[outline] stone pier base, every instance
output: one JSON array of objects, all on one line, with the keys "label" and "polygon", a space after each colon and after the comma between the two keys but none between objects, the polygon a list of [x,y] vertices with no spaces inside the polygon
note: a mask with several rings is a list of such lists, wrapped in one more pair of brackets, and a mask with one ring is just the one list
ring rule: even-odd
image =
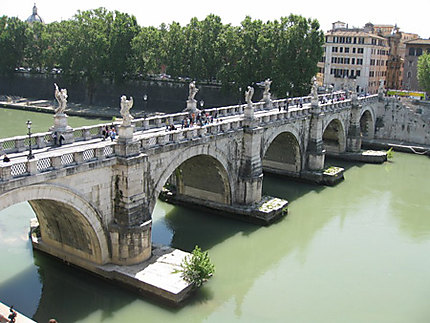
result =
[{"label": "stone pier base", "polygon": [[367,151],[354,152],[336,153],[327,153],[327,157],[328,156],[332,158],[351,161],[356,161],[366,163],[370,163],[379,164],[383,163],[388,160],[387,159],[387,153],[384,151],[365,150]]},{"label": "stone pier base", "polygon": [[192,294],[193,286],[182,278],[180,273],[175,271],[180,269],[180,265],[186,256],[190,255],[189,253],[176,249],[165,246],[152,246],[151,257],[145,261],[134,265],[118,265],[112,264],[98,265],[72,255],[65,256],[51,251],[53,249],[42,242],[44,241],[36,236],[35,231],[38,226],[37,220],[33,218],[31,226],[31,236],[33,248],[56,258],[67,264],[84,270],[99,277],[132,290],[146,297],[152,298],[174,306],[178,306]]},{"label": "stone pier base", "polygon": [[177,195],[168,190],[164,190],[160,195],[160,199],[164,201],[172,204],[185,206],[207,211],[209,213],[237,219],[242,221],[254,223],[262,225],[268,225],[287,215],[288,211],[288,201],[278,198],[267,196],[263,196],[259,203],[247,205],[228,205],[209,201],[205,201],[187,196]]}]

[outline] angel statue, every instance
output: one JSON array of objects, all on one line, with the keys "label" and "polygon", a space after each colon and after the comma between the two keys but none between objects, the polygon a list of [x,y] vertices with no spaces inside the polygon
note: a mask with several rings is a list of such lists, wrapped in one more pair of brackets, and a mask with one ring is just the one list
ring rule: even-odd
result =
[{"label": "angel statue", "polygon": [[55,114],[63,114],[66,108],[68,95],[67,94],[67,89],[61,89],[61,91],[56,83],[54,83],[55,89],[55,97],[58,102],[58,108],[55,109]]},{"label": "angel statue", "polygon": [[191,101],[195,100],[194,98],[197,93],[199,90],[196,86],[195,81],[192,81],[189,85],[189,95],[188,100]]},{"label": "angel statue", "polygon": [[130,113],[131,112],[129,112],[133,105],[133,99],[131,96],[129,101],[124,94],[121,98],[121,102],[120,104],[121,106],[120,113],[123,119],[122,126],[130,126],[131,124],[132,117]]},{"label": "angel statue", "polygon": [[317,99],[318,101],[318,84],[315,76],[312,77],[312,82],[311,95],[313,99]]},{"label": "angel statue", "polygon": [[264,82],[264,85],[265,89],[264,87],[263,97],[268,97],[270,93],[270,88],[272,81],[270,79],[266,79]]},{"label": "angel statue", "polygon": [[248,104],[249,105],[251,106],[252,105],[252,101],[251,101],[254,94],[254,88],[250,86],[248,86],[248,91],[245,92],[245,100]]}]

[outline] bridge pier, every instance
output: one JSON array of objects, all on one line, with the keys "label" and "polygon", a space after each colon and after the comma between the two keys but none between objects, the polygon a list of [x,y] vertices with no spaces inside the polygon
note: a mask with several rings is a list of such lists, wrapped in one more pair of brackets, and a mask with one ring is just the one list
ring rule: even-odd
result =
[{"label": "bridge pier", "polygon": [[109,226],[109,230],[112,252],[112,262],[116,264],[127,265],[139,263],[148,259],[151,255],[151,231],[152,223],[151,216],[147,207],[147,200],[143,185],[144,173],[144,167],[141,166],[147,162],[147,156],[139,154],[139,143],[133,140],[133,130],[131,126],[119,126],[119,137],[116,151],[119,153],[118,162],[114,169],[115,178],[114,183],[114,211],[113,222]]},{"label": "bridge pier", "polygon": [[324,168],[325,158],[325,152],[322,139],[323,131],[323,114],[320,107],[312,101],[311,116],[309,135],[309,140],[307,150],[307,166],[308,170],[312,171],[321,170]]},{"label": "bridge pier", "polygon": [[262,190],[263,174],[262,163],[260,155],[261,147],[261,139],[263,132],[263,128],[254,126],[253,121],[252,123],[253,113],[244,128],[242,153],[241,162],[238,179],[238,189],[236,195],[236,201],[237,203],[246,205],[260,202],[262,195]]},{"label": "bridge pier", "polygon": [[358,103],[353,101],[351,108],[351,116],[350,123],[348,131],[347,140],[347,151],[352,152],[359,152],[361,149],[362,137],[361,139],[360,119],[360,115],[361,107]]}]

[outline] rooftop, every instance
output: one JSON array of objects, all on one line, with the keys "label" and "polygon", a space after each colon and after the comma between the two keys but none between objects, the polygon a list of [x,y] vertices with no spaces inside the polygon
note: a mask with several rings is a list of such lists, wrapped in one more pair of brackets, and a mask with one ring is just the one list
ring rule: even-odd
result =
[{"label": "rooftop", "polygon": [[430,39],[413,39],[415,40],[411,40],[404,42],[408,45],[430,45]]}]

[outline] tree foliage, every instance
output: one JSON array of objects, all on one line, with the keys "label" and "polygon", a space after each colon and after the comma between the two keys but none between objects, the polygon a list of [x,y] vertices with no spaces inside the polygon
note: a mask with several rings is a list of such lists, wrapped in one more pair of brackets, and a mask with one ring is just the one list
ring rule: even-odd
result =
[{"label": "tree foliage", "polygon": [[194,287],[199,287],[211,277],[212,277],[215,270],[214,266],[211,262],[207,252],[208,251],[204,252],[196,245],[191,255],[185,257],[181,265],[181,269],[177,271],[181,273],[184,280],[194,285]]},{"label": "tree foliage", "polygon": [[419,57],[418,62],[418,66],[417,75],[420,86],[429,94],[430,92],[430,53],[425,53]]},{"label": "tree foliage", "polygon": [[220,17],[212,14],[201,20],[193,17],[185,27],[174,21],[170,25],[163,24],[158,27],[139,27],[134,16],[116,11],[112,12],[101,8],[77,13],[72,19],[45,25],[39,23],[27,24],[16,18],[0,17],[0,71],[10,71],[19,66],[29,67],[36,70],[49,70],[55,67],[61,70],[69,79],[82,80],[87,84],[90,101],[98,82],[105,78],[119,83],[127,78],[165,72],[175,77],[186,77],[202,82],[219,82],[224,87],[236,91],[267,78],[273,79],[272,93],[276,96],[285,96],[287,91],[292,95],[305,94],[309,92],[311,78],[316,74],[318,61],[322,55],[323,35],[317,21],[295,15],[265,22],[246,17],[239,26],[223,24]]}]

